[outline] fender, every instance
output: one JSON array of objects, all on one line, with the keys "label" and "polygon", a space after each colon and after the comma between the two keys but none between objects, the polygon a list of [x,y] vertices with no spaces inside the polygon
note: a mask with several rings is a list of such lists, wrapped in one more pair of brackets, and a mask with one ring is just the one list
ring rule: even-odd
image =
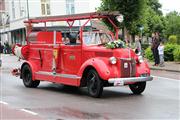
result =
[{"label": "fender", "polygon": [[137,65],[136,68],[136,77],[138,77],[142,74],[146,74],[145,73],[149,75],[150,75],[150,69],[147,63],[148,62],[143,61],[145,62],[141,62],[143,63]]},{"label": "fender", "polygon": [[[38,71],[37,65],[33,62],[29,61],[25,61],[21,66],[21,73],[22,73],[22,69],[25,64],[28,64],[30,66],[32,73],[32,80],[35,80],[35,72]],[[22,78],[22,74],[21,75],[20,77]]]},{"label": "fender", "polygon": [[99,75],[102,79],[107,80],[109,78],[110,74],[109,68],[108,67],[106,62],[105,64],[105,61],[99,58],[92,58],[90,59],[85,62],[84,63],[81,67],[78,73],[79,76],[83,76],[83,73],[85,69],[89,66],[91,66],[97,71]]}]

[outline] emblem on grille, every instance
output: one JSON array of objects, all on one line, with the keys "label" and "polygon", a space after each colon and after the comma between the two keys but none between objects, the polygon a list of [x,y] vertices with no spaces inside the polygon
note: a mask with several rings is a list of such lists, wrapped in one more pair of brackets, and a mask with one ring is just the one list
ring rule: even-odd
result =
[{"label": "emblem on grille", "polygon": [[128,63],[126,61],[124,64],[124,68],[128,68]]}]

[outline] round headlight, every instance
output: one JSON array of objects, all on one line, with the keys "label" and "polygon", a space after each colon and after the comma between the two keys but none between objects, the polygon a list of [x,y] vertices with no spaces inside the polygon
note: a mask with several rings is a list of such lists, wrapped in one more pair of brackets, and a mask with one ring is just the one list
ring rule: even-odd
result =
[{"label": "round headlight", "polygon": [[142,56],[138,56],[138,61],[141,63],[144,61]]},{"label": "round headlight", "polygon": [[109,60],[111,64],[116,64],[117,63],[117,59],[115,57],[111,57]]}]

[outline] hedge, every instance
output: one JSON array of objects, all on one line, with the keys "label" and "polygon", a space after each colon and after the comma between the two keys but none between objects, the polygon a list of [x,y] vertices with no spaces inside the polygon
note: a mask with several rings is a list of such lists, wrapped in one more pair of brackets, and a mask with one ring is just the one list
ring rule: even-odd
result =
[{"label": "hedge", "polygon": [[[174,44],[166,44],[164,50],[164,57],[165,61],[180,61],[180,45]],[[150,47],[148,47],[145,51],[145,57],[148,59],[152,61],[153,60],[154,60],[152,52]]]}]

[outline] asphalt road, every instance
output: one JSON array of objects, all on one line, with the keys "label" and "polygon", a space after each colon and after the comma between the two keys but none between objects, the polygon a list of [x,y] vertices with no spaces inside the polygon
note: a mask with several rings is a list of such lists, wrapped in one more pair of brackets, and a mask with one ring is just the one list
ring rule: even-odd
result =
[{"label": "asphalt road", "polygon": [[180,119],[180,93],[179,95],[180,89],[179,73],[173,73],[161,71],[152,71],[152,75],[156,76],[152,82],[148,82],[145,92],[141,95],[133,95],[128,87],[113,87],[105,88],[101,99],[89,97],[85,88],[76,89],[64,87],[65,86],[50,83],[46,82],[41,82],[40,87],[32,89],[24,87],[22,80],[17,77],[11,75],[10,72],[11,69],[19,66],[20,62],[17,62],[17,58],[8,55],[2,56],[3,61],[3,65],[1,69],[0,79],[1,85],[1,99],[0,103],[1,107],[1,114],[0,118],[4,120],[6,119],[19,120],[21,119],[25,120],[27,119],[31,120],[33,119],[38,120],[43,119],[49,120],[72,119]]}]

